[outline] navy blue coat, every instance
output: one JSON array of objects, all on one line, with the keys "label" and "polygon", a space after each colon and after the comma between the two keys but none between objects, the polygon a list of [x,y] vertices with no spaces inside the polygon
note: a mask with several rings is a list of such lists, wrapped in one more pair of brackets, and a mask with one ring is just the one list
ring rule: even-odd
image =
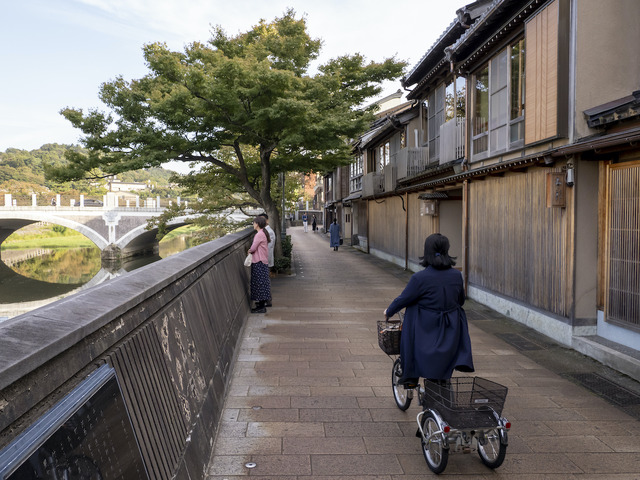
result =
[{"label": "navy blue coat", "polygon": [[330,238],[330,247],[339,247],[340,245],[340,225],[336,223],[331,223],[330,228],[329,226]]},{"label": "navy blue coat", "polygon": [[387,316],[391,317],[406,307],[401,339],[401,356],[403,365],[403,376],[410,378],[449,379],[454,369],[465,372],[474,372],[471,346],[466,315],[462,307],[465,299],[462,276],[458,270],[451,268],[444,270],[437,270],[430,266],[425,270],[415,273],[402,293],[387,307]]}]

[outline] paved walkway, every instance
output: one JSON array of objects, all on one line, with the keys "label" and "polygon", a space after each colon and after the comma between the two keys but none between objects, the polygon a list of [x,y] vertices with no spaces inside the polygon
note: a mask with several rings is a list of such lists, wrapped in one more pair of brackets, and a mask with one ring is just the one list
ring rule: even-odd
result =
[{"label": "paved walkway", "polygon": [[[346,246],[334,253],[324,235],[303,232],[301,227],[289,229],[294,245],[295,276],[273,278],[273,307],[264,315],[252,315],[245,329],[206,480],[238,479],[246,476],[268,480],[340,480],[416,480],[432,476],[422,456],[415,418],[420,410],[416,400],[405,413],[395,407],[390,384],[392,362],[377,346],[376,322],[392,299],[401,292],[411,273]],[[640,390],[638,384],[509,320],[470,300],[465,306],[469,319],[476,374],[509,386],[509,393],[503,414],[513,423],[505,463],[495,472],[483,466],[477,454],[451,454],[445,475],[456,475],[471,479],[514,478],[520,480],[559,479],[640,479]],[[612,398],[607,400],[578,384],[579,379]]]}]

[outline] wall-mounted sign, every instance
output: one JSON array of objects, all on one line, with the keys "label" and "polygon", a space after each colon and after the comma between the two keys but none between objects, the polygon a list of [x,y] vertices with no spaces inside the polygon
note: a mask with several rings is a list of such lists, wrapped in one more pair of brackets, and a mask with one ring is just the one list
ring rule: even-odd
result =
[{"label": "wall-mounted sign", "polygon": [[547,207],[566,207],[566,201],[565,174],[560,172],[553,172],[551,173],[547,173]]},{"label": "wall-mounted sign", "polygon": [[0,452],[0,480],[75,479],[98,480],[121,479],[148,479],[144,464],[120,390],[114,369],[104,364]]}]

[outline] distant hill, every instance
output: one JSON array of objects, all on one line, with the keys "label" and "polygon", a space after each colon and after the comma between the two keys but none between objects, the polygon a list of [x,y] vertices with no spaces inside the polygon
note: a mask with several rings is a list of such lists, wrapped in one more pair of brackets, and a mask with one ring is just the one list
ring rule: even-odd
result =
[{"label": "distant hill", "polygon": [[[38,149],[29,151],[12,148],[0,153],[0,191],[14,190],[17,184],[24,184],[37,185],[51,189],[59,185],[45,180],[44,167],[45,163],[57,166],[63,165],[66,161],[64,155],[67,150],[83,150],[78,146],[58,144],[46,144]],[[124,182],[150,182],[159,187],[165,187],[169,185],[169,179],[175,172],[161,168],[153,168],[146,170],[140,170],[119,174],[118,178]],[[73,186],[77,188],[78,184]]]}]

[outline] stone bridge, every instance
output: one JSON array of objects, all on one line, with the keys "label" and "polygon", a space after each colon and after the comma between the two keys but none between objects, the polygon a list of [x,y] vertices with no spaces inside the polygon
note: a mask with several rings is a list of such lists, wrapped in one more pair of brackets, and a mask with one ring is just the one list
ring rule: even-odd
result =
[{"label": "stone bridge", "polygon": [[[45,222],[63,226],[79,232],[92,241],[102,252],[102,258],[106,260],[129,257],[140,254],[157,251],[158,243],[156,239],[157,228],[147,230],[147,224],[150,219],[161,214],[166,209],[162,208],[120,207],[112,208],[80,206],[76,207],[48,206],[41,207],[13,206],[0,207],[0,244],[15,231],[27,225],[38,222]],[[176,218],[169,222],[170,230],[186,225],[189,215]]]}]

